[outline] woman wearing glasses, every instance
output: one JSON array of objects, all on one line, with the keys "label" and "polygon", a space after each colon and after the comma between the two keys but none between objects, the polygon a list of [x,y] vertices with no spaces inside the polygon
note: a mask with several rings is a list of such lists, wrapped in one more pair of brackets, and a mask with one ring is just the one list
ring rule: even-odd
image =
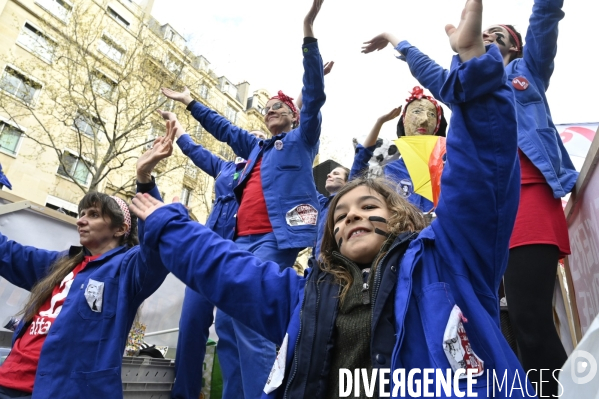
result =
[{"label": "woman wearing glasses", "polygon": [[[304,20],[304,42],[302,48],[304,71],[302,95],[304,104],[298,112],[291,98],[280,92],[267,102],[264,112],[265,123],[271,135],[271,139],[263,140],[259,139],[233,124],[221,115],[192,98],[188,89],[178,92],[168,89],[162,89],[163,94],[169,98],[182,102],[203,127],[217,139],[228,143],[237,155],[246,159],[247,163],[240,175],[234,192],[240,204],[237,219],[235,242],[239,248],[251,252],[264,261],[274,261],[283,268],[292,266],[300,249],[313,246],[316,239],[319,203],[312,173],[312,163],[318,151],[321,122],[320,109],[325,102],[323,75],[323,64],[313,32],[313,24],[324,0],[315,0]],[[219,338],[218,353],[223,372],[224,384],[223,398],[252,398],[259,397],[276,356],[274,344],[221,312],[217,312],[216,325]]]}]

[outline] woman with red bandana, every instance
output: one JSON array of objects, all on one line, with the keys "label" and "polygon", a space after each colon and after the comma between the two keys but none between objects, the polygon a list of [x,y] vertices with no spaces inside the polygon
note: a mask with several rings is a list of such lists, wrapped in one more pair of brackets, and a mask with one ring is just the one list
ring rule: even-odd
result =
[{"label": "woman with red bandana", "polygon": [[[557,50],[558,24],[563,17],[563,0],[535,0],[524,46],[521,36],[512,25],[493,25],[482,32],[485,45],[495,44],[500,50],[515,99],[518,128],[518,151],[521,168],[521,185],[519,209],[510,244],[510,257],[504,280],[510,318],[516,334],[520,359],[531,380],[537,383],[539,395],[558,396],[558,385],[554,378],[543,379],[539,370],[558,370],[568,358],[554,325],[552,304],[558,260],[570,253],[568,230],[560,199],[573,189],[578,175],[553,123],[545,93],[554,69],[554,60]],[[408,64],[413,75],[436,96],[441,90],[446,71],[408,42],[398,40],[392,35],[384,33],[365,43],[363,53],[379,50],[391,43]]]},{"label": "woman with red bandana", "polygon": [[[324,0],[314,0],[311,8],[304,20],[304,43],[302,47],[304,70],[302,97],[303,105],[299,113],[291,98],[281,91],[269,100],[263,110],[265,123],[271,135],[270,139],[263,140],[256,138],[193,98],[186,87],[182,93],[162,88],[163,94],[169,98],[182,102],[203,127],[217,139],[228,143],[236,154],[246,159],[247,163],[240,175],[234,192],[240,204],[238,213],[235,242],[240,249],[250,251],[263,260],[275,261],[283,268],[292,266],[300,249],[313,246],[316,240],[319,205],[316,188],[312,174],[312,163],[318,151],[321,123],[320,109],[325,101],[323,74],[323,64],[313,32],[313,24]],[[217,310],[216,325],[219,341],[217,349],[225,383],[222,397],[231,398],[252,398],[259,397],[276,356],[275,345],[247,327]]]}]

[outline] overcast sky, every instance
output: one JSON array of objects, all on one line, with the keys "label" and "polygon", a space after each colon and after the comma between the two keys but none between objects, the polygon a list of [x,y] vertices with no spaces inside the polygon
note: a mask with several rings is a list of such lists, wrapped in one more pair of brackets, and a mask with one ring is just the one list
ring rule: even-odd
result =
[{"label": "overcast sky", "polygon": [[[352,137],[365,137],[377,117],[405,102],[409,90],[418,83],[411,76],[405,63],[396,59],[390,46],[378,53],[363,55],[360,51],[363,42],[384,31],[392,32],[401,39],[408,40],[443,66],[449,67],[452,53],[443,27],[448,23],[458,24],[465,0],[424,0],[402,1],[379,0],[357,1],[326,0],[313,28],[324,61],[335,60],[333,71],[325,79],[327,101],[323,109],[323,126],[321,138],[321,162],[331,157],[349,167],[353,159]],[[301,48],[303,37],[302,22],[311,5],[311,0],[227,0],[211,1],[155,0],[153,15],[162,23],[168,23],[189,40],[189,47],[209,60],[219,76],[224,75],[233,82],[249,81],[252,91],[263,88],[273,94],[280,89],[295,98],[300,91],[303,70]],[[599,14],[599,1],[566,1],[564,8],[566,15],[561,23],[555,71],[547,94],[555,123],[599,122],[598,92],[599,88],[596,31],[593,27]],[[524,36],[534,0],[486,0],[484,4],[483,27],[498,23],[513,24]],[[395,138],[395,120],[382,128],[381,137]]]}]

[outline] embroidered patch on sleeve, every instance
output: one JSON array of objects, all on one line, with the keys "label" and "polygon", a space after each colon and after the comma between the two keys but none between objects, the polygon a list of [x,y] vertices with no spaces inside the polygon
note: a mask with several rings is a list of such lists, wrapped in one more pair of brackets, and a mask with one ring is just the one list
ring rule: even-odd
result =
[{"label": "embroidered patch on sleeve", "polygon": [[477,377],[483,374],[484,370],[484,362],[473,352],[465,329],[463,323],[467,321],[458,306],[454,305],[444,332],[443,341],[443,348],[447,358],[454,372],[460,369],[464,369],[465,373],[460,376],[460,378],[467,378],[466,370],[471,369],[475,370],[473,376]]},{"label": "embroidered patch on sleeve", "polygon": [[302,204],[293,208],[286,213],[286,221],[289,226],[314,225],[317,223],[318,212],[312,205],[308,204]]},{"label": "embroidered patch on sleeve", "polygon": [[286,334],[282,344],[275,360],[275,362],[271,370],[265,386],[263,391],[267,394],[272,392],[282,384],[285,372],[287,351],[289,336],[290,335]]},{"label": "embroidered patch on sleeve", "polygon": [[104,283],[90,279],[88,282],[84,295],[89,306],[92,311],[97,312],[101,312],[102,310],[103,297]]}]

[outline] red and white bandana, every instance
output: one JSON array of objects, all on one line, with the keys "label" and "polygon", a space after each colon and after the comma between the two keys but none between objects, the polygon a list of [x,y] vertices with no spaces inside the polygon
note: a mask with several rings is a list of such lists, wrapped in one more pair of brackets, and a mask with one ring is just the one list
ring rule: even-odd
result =
[{"label": "red and white bandana", "polygon": [[271,97],[269,101],[273,99],[278,99],[289,107],[297,119],[297,123],[299,123],[299,120],[300,116],[298,111],[293,101],[294,99],[286,95],[280,90],[279,90],[277,95],[272,97]]},{"label": "red and white bandana", "polygon": [[419,86],[415,86],[410,94],[410,97],[406,99],[406,104],[403,108],[402,113],[402,118],[405,118],[405,114],[408,106],[411,102],[424,98],[428,100],[435,106],[437,115],[437,122],[433,133],[434,135],[438,132],[440,125],[442,117],[442,111],[440,106],[436,100],[431,96],[425,95],[423,88]]},{"label": "red and white bandana", "polygon": [[115,196],[111,196],[112,200],[113,198],[117,204],[122,211],[124,218],[126,224],[127,222],[128,228],[125,234],[126,239],[129,235],[131,231],[131,217],[129,209],[125,201]]}]

